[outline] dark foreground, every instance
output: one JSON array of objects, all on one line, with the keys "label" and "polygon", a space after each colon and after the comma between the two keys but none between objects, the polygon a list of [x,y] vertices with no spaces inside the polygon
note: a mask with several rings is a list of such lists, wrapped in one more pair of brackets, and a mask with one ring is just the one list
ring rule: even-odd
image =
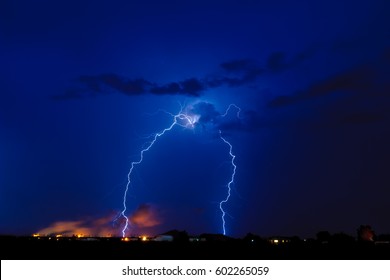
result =
[{"label": "dark foreground", "polygon": [[358,243],[323,244],[316,242],[306,242],[302,241],[276,245],[265,242],[250,242],[243,240],[221,241],[191,242],[175,242],[135,241],[125,242],[115,238],[104,238],[91,240],[83,239],[49,239],[42,240],[26,237],[0,237],[0,256],[2,260],[8,259],[15,260],[45,260],[49,259],[66,260],[95,260],[154,259],[162,259],[171,260],[175,259],[200,260],[206,259],[237,260],[263,259],[270,260],[338,260],[349,259],[353,260],[390,259],[390,244]]}]

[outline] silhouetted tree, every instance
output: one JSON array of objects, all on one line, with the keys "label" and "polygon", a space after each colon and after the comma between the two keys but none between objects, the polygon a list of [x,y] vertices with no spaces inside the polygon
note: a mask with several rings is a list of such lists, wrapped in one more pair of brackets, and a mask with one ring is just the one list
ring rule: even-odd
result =
[{"label": "silhouetted tree", "polygon": [[381,241],[390,241],[390,234],[381,234],[377,236],[376,235],[376,240]]},{"label": "silhouetted tree", "polygon": [[350,244],[355,242],[355,238],[342,232],[341,232],[333,235],[331,241],[332,239],[332,243],[343,244]]},{"label": "silhouetted tree", "polygon": [[249,242],[253,242],[257,243],[263,240],[262,239],[260,236],[250,233],[247,233],[245,237],[244,236],[244,241]]},{"label": "silhouetted tree", "polygon": [[317,241],[321,243],[326,243],[330,241],[331,239],[331,233],[330,235],[329,231],[321,231],[316,234]]},{"label": "silhouetted tree", "polygon": [[292,243],[297,244],[302,242],[301,238],[298,236],[294,236],[290,237],[291,244]]}]

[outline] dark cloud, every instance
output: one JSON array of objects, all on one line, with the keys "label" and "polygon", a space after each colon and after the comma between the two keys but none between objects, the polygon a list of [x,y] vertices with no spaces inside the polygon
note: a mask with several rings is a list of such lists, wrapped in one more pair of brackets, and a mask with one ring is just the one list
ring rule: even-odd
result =
[{"label": "dark cloud", "polygon": [[241,59],[224,62],[219,65],[223,71],[216,76],[206,76],[206,78],[198,78],[194,77],[181,81],[173,81],[163,85],[159,85],[141,78],[137,79],[130,79],[116,74],[86,75],[80,76],[77,81],[82,88],[79,87],[61,95],[52,96],[52,100],[62,100],[80,98],[87,92],[93,95],[104,94],[111,91],[119,92],[128,96],[145,94],[166,95],[186,95],[196,97],[200,97],[207,89],[224,86],[237,87],[248,85],[255,82],[259,77],[265,73],[276,72],[281,71],[294,65],[308,56],[308,53],[302,53],[296,56],[291,61],[286,61],[286,55],[281,52],[275,52],[270,55],[266,64],[266,68],[262,67],[256,60],[250,59]]},{"label": "dark cloud", "polygon": [[364,65],[329,78],[312,85],[305,91],[296,92],[294,95],[288,96],[279,96],[273,99],[268,105],[271,107],[277,107],[289,105],[317,97],[324,96],[338,92],[350,92],[363,93],[368,92],[375,88],[374,81],[375,69],[367,65]]},{"label": "dark cloud", "polygon": [[67,90],[64,94],[51,96],[51,99],[56,100],[62,100],[82,98],[85,94],[92,95],[96,95],[105,94],[114,91],[130,96],[135,95],[139,95],[148,93],[158,95],[179,95],[200,96],[201,94],[207,87],[203,82],[195,78],[193,78],[178,82],[172,82],[162,86],[154,84],[144,79],[128,79],[115,74],[101,74],[103,75],[92,76],[82,75],[76,81],[83,86]]},{"label": "dark cloud", "polygon": [[225,71],[229,76],[227,76],[213,80],[208,81],[210,86],[213,87],[217,86],[226,85],[233,87],[240,86],[254,82],[258,77],[264,73],[264,70],[255,60],[246,59],[242,60],[236,60],[225,62],[220,65]]},{"label": "dark cloud", "polygon": [[201,102],[194,104],[191,109],[191,113],[198,115],[200,115],[200,117],[198,121],[198,123],[203,124],[211,123],[215,123],[216,119],[221,115],[216,109],[214,105],[210,103],[206,102]]},{"label": "dark cloud", "polygon": [[224,77],[223,82],[229,86],[234,87],[241,86],[252,83],[253,82],[264,72],[262,69],[252,69],[248,71],[241,77],[239,78],[225,78]]},{"label": "dark cloud", "polygon": [[161,86],[155,86],[150,89],[150,93],[155,94],[172,94],[170,95],[179,94],[188,95],[198,97],[196,96],[200,96],[202,91],[206,89],[205,85],[199,80],[195,78],[191,78],[180,82],[174,82]]},{"label": "dark cloud", "polygon": [[181,89],[180,84],[178,83],[173,82],[163,86],[155,86],[150,89],[150,92],[154,94],[176,94],[180,93]]},{"label": "dark cloud", "polygon": [[211,87],[217,87],[222,85],[226,85],[234,87],[249,84],[253,82],[264,74],[270,74],[280,72],[296,66],[313,55],[317,49],[315,46],[307,50],[296,55],[290,58],[287,57],[286,53],[279,51],[271,53],[268,58],[264,67],[262,67],[258,61],[251,59],[244,59],[234,60],[222,63],[220,67],[229,75],[224,77],[209,80],[207,84]]},{"label": "dark cloud", "polygon": [[102,75],[101,78],[103,82],[107,85],[120,92],[122,92],[128,95],[134,95],[141,94],[146,92],[146,87],[150,85],[151,84],[147,81],[143,79],[128,80],[124,78],[118,76],[114,74],[109,74],[111,75]]},{"label": "dark cloud", "polygon": [[309,58],[317,51],[317,47],[312,47],[290,58],[288,58],[287,54],[283,52],[279,51],[271,53],[268,58],[266,64],[267,70],[273,73],[284,71],[288,69],[296,66],[300,63]]},{"label": "dark cloud", "polygon": [[[295,92],[295,94],[278,96],[269,102],[269,107],[278,107],[290,105],[303,101],[311,100],[317,97],[326,96],[331,94],[340,93],[346,94],[351,93],[357,98],[363,98],[376,96],[389,97],[390,95],[390,83],[388,79],[388,75],[390,62],[390,49],[386,47],[377,59],[365,64],[360,65],[316,83],[307,88],[306,90]],[[280,55],[274,54],[270,60],[271,68],[276,70],[283,68],[283,64],[286,68],[289,64],[284,62],[284,55],[278,54]],[[307,58],[313,50],[298,55],[293,61],[298,61],[296,62]]]},{"label": "dark cloud", "polygon": [[236,131],[245,131],[249,132],[257,130],[260,127],[264,126],[263,122],[261,122],[260,118],[257,112],[252,110],[249,110],[245,111],[240,111],[240,115],[236,118],[220,119],[220,121],[217,128],[225,132]]},{"label": "dark cloud", "polygon": [[[288,106],[289,110],[284,112],[293,114],[281,122],[289,121],[289,124],[294,123],[316,127],[337,127],[349,125],[369,125],[371,124],[384,125],[390,120],[390,113],[388,105],[390,101],[390,84],[387,77],[389,66],[388,51],[385,50],[377,59],[365,64],[360,65],[313,84],[305,90],[295,92],[294,94],[278,96],[269,102],[268,106],[272,108]],[[297,109],[292,105],[302,105],[299,110],[307,110],[307,114],[312,114],[312,119],[303,121],[295,118]],[[315,104],[317,109],[315,113],[312,109],[311,104]],[[319,97],[323,102],[319,103]]]},{"label": "dark cloud", "polygon": [[373,88],[373,76],[375,71],[376,70],[368,66],[364,66],[348,71],[336,76],[332,77],[327,80],[317,83],[310,87],[306,94],[309,97],[313,97],[325,95],[332,93],[336,91],[365,91]]},{"label": "dark cloud", "polygon": [[181,91],[182,93],[191,95],[195,96],[199,96],[201,91],[203,91],[205,88],[204,84],[202,82],[195,78],[191,78],[181,82],[180,84],[181,86]]},{"label": "dark cloud", "polygon": [[258,115],[255,111],[245,111],[233,104],[229,106],[227,111],[223,112],[218,112],[215,107],[214,104],[206,102],[200,102],[193,105],[192,106],[189,113],[195,114],[200,116],[198,124],[204,126],[202,127],[210,126],[217,132],[221,129],[224,133],[228,133],[230,131],[253,131],[262,125],[262,124]]},{"label": "dark cloud", "polygon": [[119,76],[115,74],[104,74],[96,76],[81,76],[78,81],[86,85],[88,89],[94,92],[102,92],[102,87],[110,88],[127,95],[137,95],[142,94],[146,92],[147,88],[151,83],[143,79],[132,79],[134,80],[124,78]]}]

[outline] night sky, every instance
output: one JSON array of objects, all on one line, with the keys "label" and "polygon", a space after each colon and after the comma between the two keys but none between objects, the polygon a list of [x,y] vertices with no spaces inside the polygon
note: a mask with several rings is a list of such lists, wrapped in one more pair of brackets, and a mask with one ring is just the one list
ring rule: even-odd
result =
[{"label": "night sky", "polygon": [[[352,0],[304,1],[206,0],[84,1],[5,0],[0,2],[0,234],[23,234],[77,231],[93,235],[121,234],[123,219],[115,219],[123,208],[122,201],[131,162],[138,161],[151,136],[172,125],[172,115],[182,110],[199,118],[194,127],[173,126],[145,155],[143,163],[134,167],[127,199],[127,215],[132,223],[128,235],[163,233],[171,229],[185,230],[191,234],[223,232],[219,204],[226,196],[232,169],[228,146],[219,137],[219,132],[232,144],[237,170],[229,202],[225,204],[227,235],[242,237],[249,232],[263,236],[284,235],[314,236],[318,231],[343,232],[354,235],[360,224],[369,224],[378,233],[389,233],[390,193],[390,4],[389,0],[361,1]],[[235,106],[223,117],[228,106],[233,103],[241,108],[240,114]]]}]

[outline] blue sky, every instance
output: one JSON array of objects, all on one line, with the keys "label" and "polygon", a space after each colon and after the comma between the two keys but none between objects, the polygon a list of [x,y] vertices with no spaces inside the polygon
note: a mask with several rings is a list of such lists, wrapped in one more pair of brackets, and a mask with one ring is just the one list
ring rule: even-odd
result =
[{"label": "blue sky", "polygon": [[[107,217],[105,227],[120,235],[121,221],[111,222],[122,209],[122,199],[131,162],[137,161],[148,136],[169,126],[173,118],[158,109],[177,114],[182,106],[207,105],[201,114],[202,119],[193,130],[176,127],[159,139],[150,151],[145,154],[145,161],[135,168],[127,199],[128,216],[133,222],[128,234],[156,234],[172,229],[186,230],[193,235],[205,232],[221,233],[221,215],[218,204],[226,195],[226,186],[232,171],[227,147],[218,136],[219,129],[232,144],[238,167],[230,201],[225,203],[227,234],[239,237],[247,233],[312,236],[321,230],[354,234],[359,224],[369,224],[378,232],[390,232],[387,221],[389,188],[388,164],[390,85],[388,79],[390,56],[388,1],[300,1],[224,1],[33,1],[2,1],[0,8],[0,93],[0,233],[27,234],[49,228],[55,223],[76,221],[90,228],[96,227],[94,221]],[[241,108],[239,120],[233,107],[225,119],[218,118],[232,102]]]}]

